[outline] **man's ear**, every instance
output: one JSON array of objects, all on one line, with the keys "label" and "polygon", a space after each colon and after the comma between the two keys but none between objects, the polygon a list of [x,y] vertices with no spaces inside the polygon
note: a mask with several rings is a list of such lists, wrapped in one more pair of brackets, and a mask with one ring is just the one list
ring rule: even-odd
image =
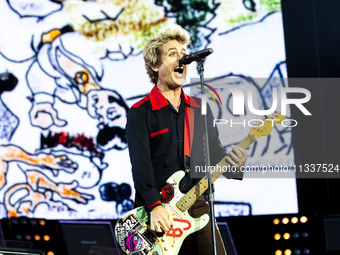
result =
[{"label": "man's ear", "polygon": [[159,68],[155,65],[151,65],[150,63],[150,67],[151,67],[153,71],[158,72],[159,70]]}]

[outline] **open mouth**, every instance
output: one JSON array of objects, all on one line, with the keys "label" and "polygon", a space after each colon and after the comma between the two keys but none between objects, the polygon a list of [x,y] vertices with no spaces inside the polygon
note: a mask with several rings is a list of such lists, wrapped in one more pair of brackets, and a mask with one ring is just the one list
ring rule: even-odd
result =
[{"label": "open mouth", "polygon": [[182,74],[184,70],[184,67],[183,66],[179,66],[175,68],[174,71],[175,72],[176,72],[180,74]]}]

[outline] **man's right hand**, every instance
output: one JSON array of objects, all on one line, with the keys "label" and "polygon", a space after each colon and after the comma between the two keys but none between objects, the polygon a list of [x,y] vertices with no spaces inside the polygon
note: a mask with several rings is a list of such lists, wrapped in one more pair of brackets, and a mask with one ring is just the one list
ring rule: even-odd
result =
[{"label": "man's right hand", "polygon": [[151,222],[150,229],[157,232],[163,232],[161,231],[167,232],[172,226],[173,225],[169,218],[169,216],[167,212],[163,206],[161,205],[152,209],[150,215],[151,213]]}]

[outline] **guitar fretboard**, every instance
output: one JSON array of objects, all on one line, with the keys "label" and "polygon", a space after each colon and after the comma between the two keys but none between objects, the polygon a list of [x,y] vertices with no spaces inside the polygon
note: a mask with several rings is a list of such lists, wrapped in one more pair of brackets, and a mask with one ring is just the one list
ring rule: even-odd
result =
[{"label": "guitar fretboard", "polygon": [[[184,212],[190,208],[196,201],[208,188],[208,180],[207,176],[205,177],[204,177],[192,188],[176,203],[176,206],[183,212]],[[250,134],[242,140],[238,145],[239,146],[244,149],[248,148],[255,140],[255,139],[250,136]],[[224,157],[215,167],[215,170],[218,169],[228,169],[229,165]],[[215,172],[211,172],[211,179],[212,183],[216,181],[224,172],[223,171],[213,171]]]}]

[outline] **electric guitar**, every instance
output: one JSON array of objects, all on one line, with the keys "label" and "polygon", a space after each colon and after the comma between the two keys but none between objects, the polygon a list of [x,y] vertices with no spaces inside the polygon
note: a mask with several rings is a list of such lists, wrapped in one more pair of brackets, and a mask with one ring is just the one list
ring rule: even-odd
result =
[{"label": "electric guitar", "polygon": [[[161,199],[162,204],[168,213],[170,219],[173,223],[173,227],[161,236],[158,235],[148,227],[150,215],[147,211],[146,206],[139,207],[132,210],[125,214],[122,218],[118,220],[115,226],[115,234],[118,244],[125,253],[129,255],[177,255],[185,238],[189,235],[205,227],[209,220],[209,216],[205,214],[197,218],[193,218],[188,214],[188,210],[195,202],[208,188],[208,179],[204,177],[190,190],[186,194],[182,194],[179,189],[179,184],[185,174],[184,171],[181,170],[174,173],[167,181],[161,193],[166,194],[167,199]],[[238,145],[246,150],[256,139],[262,136],[267,136],[271,131],[275,124],[284,120],[285,116],[275,112],[274,114],[251,128],[249,134]],[[222,175],[224,171],[215,171],[210,174],[212,182]],[[228,169],[229,165],[224,158],[217,165],[221,166],[214,169]]]}]

